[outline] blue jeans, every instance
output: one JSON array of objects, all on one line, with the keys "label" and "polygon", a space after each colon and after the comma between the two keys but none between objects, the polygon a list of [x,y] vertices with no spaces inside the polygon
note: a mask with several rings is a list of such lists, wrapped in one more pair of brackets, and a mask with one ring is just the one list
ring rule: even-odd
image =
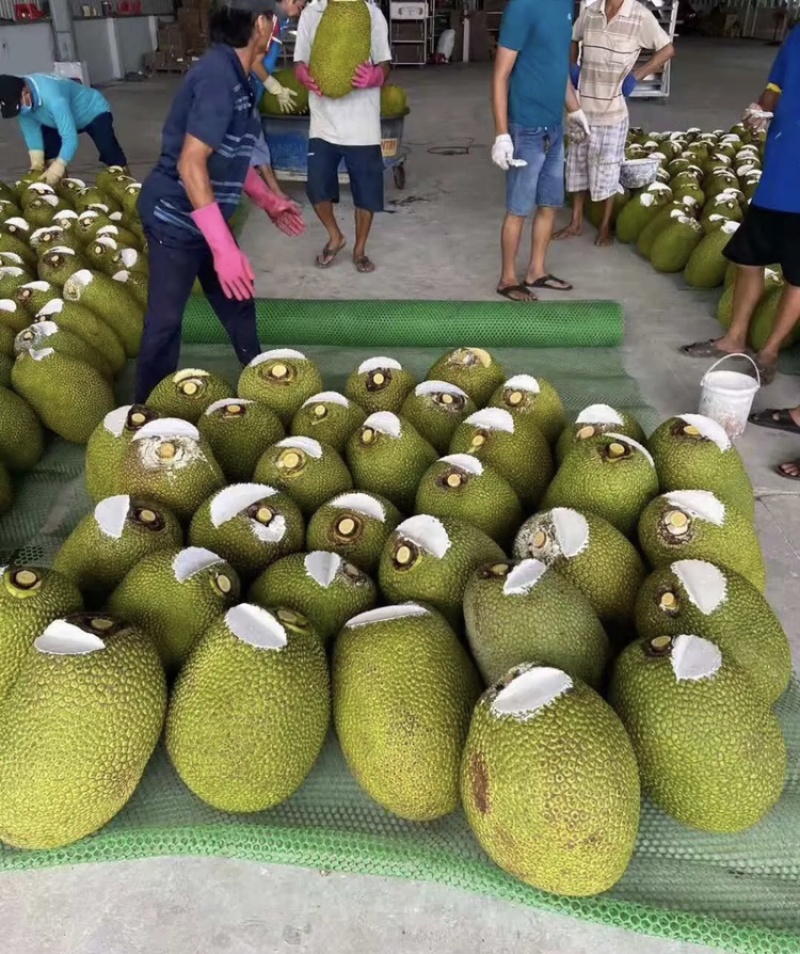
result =
[{"label": "blue jeans", "polygon": [[513,216],[528,217],[540,206],[558,208],[564,205],[565,192],[564,179],[564,146],[563,129],[561,125],[530,128],[511,123],[509,129],[514,147],[514,158],[527,161],[526,167],[513,167],[507,172],[506,189],[507,212]]},{"label": "blue jeans", "polygon": [[[105,166],[127,166],[127,158],[116,137],[113,125],[113,117],[111,112],[104,112],[99,115],[86,126],[78,131],[81,133],[86,133],[93,141],[97,149],[100,161]],[[45,158],[48,162],[58,157],[62,146],[61,136],[55,128],[42,125],[42,129]]]},{"label": "blue jeans", "polygon": [[198,279],[208,300],[228,335],[240,362],[244,366],[260,353],[261,349],[256,330],[255,300],[239,301],[225,297],[214,268],[212,254],[207,245],[186,248],[162,243],[154,230],[146,229],[148,244],[149,276],[148,303],[136,372],[135,403],[144,403],[152,390],[162,379],[177,370],[180,355],[182,319],[194,282]]}]

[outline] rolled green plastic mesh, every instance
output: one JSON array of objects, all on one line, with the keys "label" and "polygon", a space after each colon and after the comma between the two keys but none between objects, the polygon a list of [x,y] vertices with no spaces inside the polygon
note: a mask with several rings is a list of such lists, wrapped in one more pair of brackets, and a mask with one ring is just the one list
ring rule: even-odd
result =
[{"label": "rolled green plastic mesh", "polygon": [[[609,301],[539,302],[528,304],[496,302],[378,301],[336,301],[262,300],[256,302],[258,329],[263,345],[306,345],[361,346],[366,342],[378,348],[407,346],[448,348],[458,346],[550,348],[555,347],[595,348],[619,346],[623,336],[623,314],[619,304]],[[183,339],[186,343],[215,344],[227,342],[226,335],[206,299],[201,296],[193,296],[184,314]]]},{"label": "rolled green plastic mesh", "polygon": [[[224,815],[205,806],[181,784],[161,749],[156,754],[138,790],[126,809],[98,834],[63,850],[27,853],[0,847],[0,870],[20,870],[91,861],[132,859],[160,855],[226,856],[257,861],[433,881],[587,920],[668,938],[697,942],[748,954],[800,954],[800,686],[795,681],[777,706],[790,751],[789,783],[779,805],[759,826],[739,836],[717,836],[693,832],[645,804],[637,850],[628,872],[610,894],[591,899],[561,898],[535,891],[497,869],[480,850],[460,812],[433,824],[407,824],[386,813],[361,792],[345,765],[335,738],[331,738],[312,774],[296,795],[273,811],[250,816]],[[49,562],[63,539],[91,508],[83,486],[83,450],[56,442],[22,488],[17,507],[0,524],[0,564],[14,556],[20,561]],[[636,415],[648,431],[658,423],[654,412],[643,403],[635,382],[626,375],[619,350],[493,348],[493,353],[510,373],[534,373],[554,383],[572,413],[591,403],[605,402]],[[375,350],[370,348],[305,347],[304,351],[319,364],[327,387],[341,389],[348,372]],[[228,346],[186,346],[182,365],[209,368],[235,381],[238,369]],[[393,348],[388,353],[421,377],[440,354],[439,348]]]}]

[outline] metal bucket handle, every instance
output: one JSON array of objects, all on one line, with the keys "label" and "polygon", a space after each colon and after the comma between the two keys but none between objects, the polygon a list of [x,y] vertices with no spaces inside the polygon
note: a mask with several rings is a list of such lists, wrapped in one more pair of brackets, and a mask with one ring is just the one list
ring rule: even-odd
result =
[{"label": "metal bucket handle", "polygon": [[727,360],[734,357],[745,357],[752,365],[755,370],[757,383],[759,388],[761,387],[761,380],[759,368],[755,360],[749,355],[745,353],[732,353],[724,356],[716,361],[705,373],[701,381],[701,386],[705,385],[707,376],[722,363]]}]

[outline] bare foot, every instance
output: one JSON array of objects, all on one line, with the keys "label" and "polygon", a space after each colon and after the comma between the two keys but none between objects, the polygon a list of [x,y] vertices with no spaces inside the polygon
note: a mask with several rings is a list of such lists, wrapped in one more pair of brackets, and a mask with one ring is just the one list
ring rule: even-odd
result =
[{"label": "bare foot", "polygon": [[553,239],[558,240],[582,236],[582,223],[577,223],[571,222],[569,225],[557,231],[553,235]]},{"label": "bare foot", "polygon": [[356,255],[354,253],[353,262],[356,271],[362,274],[367,274],[375,271],[375,265],[371,261],[366,254]]},{"label": "bare foot", "polygon": [[780,475],[793,479],[800,479],[800,460],[795,460],[778,465],[777,470]]},{"label": "bare foot", "polygon": [[594,245],[600,247],[607,247],[612,245],[614,240],[610,227],[606,229],[599,229]]}]

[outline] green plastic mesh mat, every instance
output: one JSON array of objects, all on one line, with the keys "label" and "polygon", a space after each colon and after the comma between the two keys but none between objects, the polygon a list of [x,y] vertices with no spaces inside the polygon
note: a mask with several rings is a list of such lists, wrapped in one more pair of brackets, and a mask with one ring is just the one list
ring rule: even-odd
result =
[{"label": "green plastic mesh mat", "polygon": [[[330,870],[385,875],[436,882],[562,914],[666,938],[692,941],[746,954],[800,954],[800,685],[794,682],[777,707],[790,749],[790,779],[780,804],[759,826],[739,836],[713,836],[690,831],[646,803],[636,854],[626,875],[610,893],[594,899],[565,899],[535,891],[500,871],[487,859],[471,835],[461,812],[433,824],[409,824],[390,816],[361,792],[344,764],[336,739],[331,738],[309,779],[291,800],[271,811],[251,816],[224,815],[206,807],[183,787],[161,749],[156,753],[139,789],[125,810],[98,834],[62,851],[28,853],[0,847],[0,870],[12,871],[67,864],[169,855],[220,856]],[[17,506],[0,524],[0,563],[15,555],[22,560],[49,562],[63,539],[91,506],[82,485],[83,450],[56,442],[22,488]],[[510,373],[529,372],[553,381],[571,411],[601,400],[636,415],[649,431],[657,422],[653,411],[644,405],[635,382],[625,374],[618,349],[527,351],[519,347],[492,351]],[[348,371],[375,349],[306,347],[304,351],[320,365],[327,387],[341,388]],[[228,346],[186,346],[182,364],[209,368],[235,380],[237,368]],[[389,353],[419,376],[439,357],[439,349],[393,348]]]},{"label": "green plastic mesh mat", "polygon": [[[412,343],[417,347],[444,348],[477,343],[486,348],[509,347],[615,347],[621,344],[623,336],[623,317],[621,305],[610,301],[545,302],[526,304],[500,302],[262,300],[256,302],[258,327],[262,341],[273,346],[292,344],[298,346],[312,345],[359,346],[368,341],[371,347],[392,347]],[[224,343],[228,338],[207,301],[203,296],[193,296],[186,309],[182,340],[192,343]]]}]

